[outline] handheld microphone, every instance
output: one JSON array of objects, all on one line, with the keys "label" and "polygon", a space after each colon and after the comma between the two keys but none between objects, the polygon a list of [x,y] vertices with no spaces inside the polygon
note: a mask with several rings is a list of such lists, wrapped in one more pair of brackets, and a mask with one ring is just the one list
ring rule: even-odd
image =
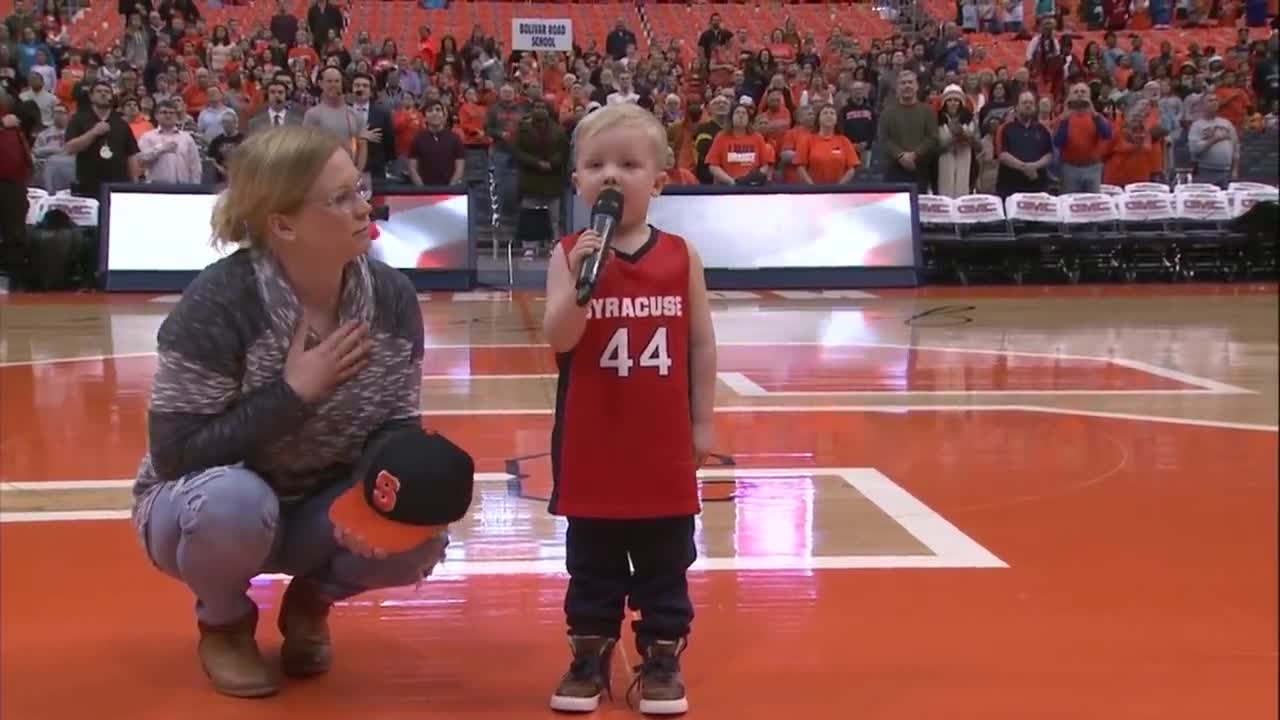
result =
[{"label": "handheld microphone", "polygon": [[620,221],[623,211],[623,195],[616,188],[606,188],[599,195],[591,211],[590,229],[599,234],[602,240],[600,249],[585,259],[580,269],[576,284],[578,306],[585,306],[590,299],[597,283],[616,227]]}]

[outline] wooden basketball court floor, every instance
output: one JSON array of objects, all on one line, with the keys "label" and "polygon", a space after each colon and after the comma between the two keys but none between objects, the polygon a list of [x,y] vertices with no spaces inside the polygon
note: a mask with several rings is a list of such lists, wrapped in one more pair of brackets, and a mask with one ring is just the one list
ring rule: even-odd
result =
[{"label": "wooden basketball court floor", "polygon": [[[716,459],[704,472],[699,564],[691,581],[698,614],[685,664],[694,718],[886,719],[1258,720],[1277,716],[1277,287],[1271,284],[832,292],[718,292],[714,310],[720,345]],[[480,292],[423,296],[427,337],[423,421],[466,445],[477,457],[481,481],[471,516],[458,526],[446,565],[421,587],[368,593],[338,607],[333,617],[337,657],[333,673],[259,702],[222,698],[209,690],[195,660],[191,598],[182,586],[150,569],[127,523],[130,479],[143,452],[155,333],[174,297],[81,295],[0,297],[0,718],[19,720],[78,718],[394,718],[521,719],[550,717],[546,699],[565,665],[561,523],[544,513],[554,360],[537,337],[542,302],[536,295]],[[286,578],[261,577],[252,592],[265,611],[258,638],[269,654],[280,646],[272,619]],[[635,652],[627,642],[613,679],[617,696],[596,717],[636,717],[621,698]]]}]

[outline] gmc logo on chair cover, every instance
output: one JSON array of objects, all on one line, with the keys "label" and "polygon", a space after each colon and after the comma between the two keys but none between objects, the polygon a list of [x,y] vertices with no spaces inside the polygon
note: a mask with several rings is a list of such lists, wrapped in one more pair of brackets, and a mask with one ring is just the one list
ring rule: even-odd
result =
[{"label": "gmc logo on chair cover", "polygon": [[1056,205],[1050,202],[1036,201],[1017,201],[1016,206],[1017,210],[1026,212],[1030,214],[1052,214],[1056,213],[1057,209]]},{"label": "gmc logo on chair cover", "polygon": [[1225,199],[1214,199],[1186,198],[1183,202],[1183,208],[1190,210],[1202,210],[1209,211],[1226,209],[1226,204]]},{"label": "gmc logo on chair cover", "polygon": [[1147,211],[1166,210],[1169,205],[1168,201],[1157,200],[1131,199],[1124,200],[1124,208],[1129,211]]},{"label": "gmc logo on chair cover", "polygon": [[1091,214],[1104,214],[1108,212],[1113,208],[1109,201],[1095,201],[1093,202],[1085,202],[1073,203],[1068,207],[1072,213]]},{"label": "gmc logo on chair cover", "polygon": [[958,204],[956,207],[957,212],[964,214],[986,214],[999,212],[999,205],[987,202],[981,203],[976,203]]}]

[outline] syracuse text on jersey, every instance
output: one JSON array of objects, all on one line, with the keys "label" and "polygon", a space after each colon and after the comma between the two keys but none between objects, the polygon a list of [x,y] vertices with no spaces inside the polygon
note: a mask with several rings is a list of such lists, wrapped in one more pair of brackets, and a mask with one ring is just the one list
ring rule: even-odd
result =
[{"label": "syracuse text on jersey", "polygon": [[612,297],[594,298],[589,301],[587,319],[666,317],[679,317],[683,315],[682,297],[678,295],[666,295],[664,296]]}]

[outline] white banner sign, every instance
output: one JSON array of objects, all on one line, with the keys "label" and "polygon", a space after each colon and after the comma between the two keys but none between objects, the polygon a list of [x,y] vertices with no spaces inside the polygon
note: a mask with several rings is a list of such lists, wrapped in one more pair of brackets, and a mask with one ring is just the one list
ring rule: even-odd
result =
[{"label": "white banner sign", "polygon": [[512,18],[512,46],[514,50],[529,51],[560,51],[567,52],[572,50],[573,36],[571,19],[523,18]]}]

